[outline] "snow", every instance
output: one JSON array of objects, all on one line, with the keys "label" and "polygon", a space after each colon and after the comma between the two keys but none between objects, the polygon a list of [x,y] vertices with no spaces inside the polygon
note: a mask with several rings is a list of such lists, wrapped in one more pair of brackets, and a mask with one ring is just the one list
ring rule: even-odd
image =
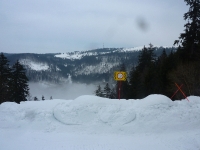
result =
[{"label": "snow", "polygon": [[18,104],[10,102],[5,102],[0,105],[0,144],[2,150],[11,150],[15,149],[19,150],[23,149],[36,150],[94,150],[131,150],[135,149],[140,150],[145,150],[149,149],[156,150],[200,150],[200,97],[191,96],[187,98],[191,101],[184,100],[180,101],[171,101],[168,97],[161,95],[150,95],[143,99],[133,100],[123,100],[102,98],[90,95],[83,95],[73,99],[65,100],[59,99],[40,101],[29,101]]},{"label": "snow", "polygon": [[96,53],[98,52],[84,51],[85,52],[81,51],[72,52],[64,53],[57,54],[54,56],[60,58],[64,59],[68,59],[73,60],[79,59],[79,60],[83,58],[85,56],[94,56],[107,54],[112,52],[127,51],[138,50],[142,50],[143,47],[137,47],[133,48],[125,48],[121,50],[122,49],[113,50],[115,51],[105,52],[100,52]]},{"label": "snow", "polygon": [[[149,46],[150,45],[145,45],[143,46],[141,46],[130,48],[123,48],[124,53],[125,52],[136,51],[141,51],[144,47],[145,46],[147,49]],[[153,45],[153,47],[161,48],[159,47],[166,48],[173,48],[171,47],[177,48],[177,46],[165,46]]]},{"label": "snow", "polygon": [[[145,47],[144,46],[136,46],[138,47],[124,48],[121,49],[121,48],[115,50],[111,50],[107,52],[92,52],[91,50],[87,51],[79,51],[64,53],[57,54],[54,56],[60,58],[64,59],[68,59],[73,60],[79,59],[79,60],[83,58],[85,56],[93,56],[102,55],[110,53],[119,52],[127,52],[140,51]],[[157,48],[161,47],[166,48],[170,48],[173,46],[162,46],[154,45],[154,47],[159,47]],[[149,45],[145,45],[146,48],[147,47],[149,47]],[[177,48],[176,46],[175,48]]]},{"label": "snow", "polygon": [[61,69],[60,68],[56,66],[56,71],[61,71]]},{"label": "snow", "polygon": [[112,63],[104,61],[96,65],[87,65],[81,69],[77,69],[76,71],[76,75],[80,75],[81,74],[88,75],[92,73],[90,72],[95,73],[105,73],[110,71],[110,69],[112,69],[114,67],[119,65],[118,61],[117,63],[113,63],[112,61]]},{"label": "snow", "polygon": [[75,52],[61,53],[54,56],[56,57],[64,59],[68,59],[73,60],[79,59],[79,60],[83,58],[85,56],[93,56],[106,54],[111,52],[102,52],[98,53],[96,52],[92,52],[86,51],[84,52],[80,51],[82,52],[77,51]]},{"label": "snow", "polygon": [[63,53],[55,55],[55,57],[66,59],[73,59],[71,60],[76,59],[81,59],[83,56],[81,54],[77,53],[72,53],[74,54],[68,53]]},{"label": "snow", "polygon": [[139,47],[127,48],[123,48],[123,51],[127,51],[125,52],[130,51],[139,51],[143,49],[145,47],[143,46],[137,46]]},{"label": "snow", "polygon": [[45,63],[35,62],[31,60],[27,59],[21,59],[19,60],[21,64],[33,70],[37,71],[48,70],[49,68],[48,64]]}]

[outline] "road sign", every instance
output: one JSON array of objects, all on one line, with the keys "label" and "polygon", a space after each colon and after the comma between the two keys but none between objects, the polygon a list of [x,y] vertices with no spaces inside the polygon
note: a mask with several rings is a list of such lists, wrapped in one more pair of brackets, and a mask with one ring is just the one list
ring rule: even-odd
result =
[{"label": "road sign", "polygon": [[126,81],[127,76],[126,72],[120,71],[115,71],[114,74],[114,79],[118,81]]}]

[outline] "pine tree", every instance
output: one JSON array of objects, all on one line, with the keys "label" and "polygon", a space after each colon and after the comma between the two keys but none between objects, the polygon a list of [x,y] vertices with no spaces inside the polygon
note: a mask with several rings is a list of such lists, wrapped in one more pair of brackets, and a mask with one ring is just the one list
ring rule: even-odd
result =
[{"label": "pine tree", "polygon": [[154,90],[154,84],[155,80],[154,76],[155,70],[155,61],[154,48],[152,44],[149,44],[151,45],[147,48],[144,46],[138,57],[138,65],[135,69],[134,67],[132,71],[130,74],[130,92],[129,92],[132,98],[143,98],[152,92],[156,92],[151,90]]},{"label": "pine tree", "polygon": [[170,89],[175,90],[172,88],[176,88],[174,84],[175,83],[177,83],[184,86],[181,88],[183,89],[187,96],[192,95],[199,95],[199,83],[200,79],[198,70],[200,61],[200,0],[184,0],[189,7],[189,11],[188,12],[184,14],[184,18],[187,22],[184,26],[185,28],[184,33],[181,33],[179,39],[174,42],[174,44],[178,44],[180,46],[179,47],[176,54],[175,55],[175,59],[172,60],[176,63],[173,63],[173,67],[174,69],[170,71],[169,75],[169,79],[172,84],[170,85],[169,86],[169,93],[173,93]]},{"label": "pine tree", "polygon": [[139,97],[140,85],[141,84],[140,81],[140,74],[138,70],[137,71],[135,67],[134,66],[130,72],[130,78],[129,85],[130,83],[129,97],[133,99],[137,99]]},{"label": "pine tree", "polygon": [[162,63],[166,60],[167,56],[166,51],[167,50],[163,49],[162,53],[159,58],[158,60],[161,64]]},{"label": "pine tree", "polygon": [[177,40],[173,43],[175,44],[179,44],[180,42],[180,46],[178,50],[178,51],[181,56],[182,61],[186,61],[199,60],[200,54],[200,0],[184,0],[186,3],[186,5],[189,5],[189,10],[188,12],[184,14],[184,18],[187,22],[188,21],[184,26],[185,28],[185,32],[180,34],[179,40]]},{"label": "pine tree", "polygon": [[104,96],[104,97],[109,98],[111,97],[111,90],[108,83],[107,82],[104,88],[104,94],[103,92]]},{"label": "pine tree", "polygon": [[34,101],[38,101],[38,98],[36,97],[34,97]]},{"label": "pine tree", "polygon": [[138,71],[143,72],[147,69],[148,69],[149,66],[154,62],[155,62],[155,59],[154,48],[152,44],[149,44],[149,46],[147,49],[144,45],[144,47],[140,53],[138,57],[138,65],[137,67]]},{"label": "pine tree", "polygon": [[11,93],[10,89],[11,75],[11,69],[9,68],[9,64],[8,64],[9,62],[6,57],[5,57],[3,53],[1,53],[0,56],[0,104],[7,101],[10,101],[10,93],[11,95],[10,91]]},{"label": "pine tree", "polygon": [[27,101],[27,97],[29,94],[28,79],[25,73],[25,69],[24,68],[19,62],[18,60],[12,67],[13,71],[12,72],[12,83],[11,88],[13,92],[11,94],[11,99],[15,102],[19,104],[22,101]]},{"label": "pine tree", "polygon": [[103,97],[103,93],[102,92],[101,87],[102,86],[98,85],[97,90],[95,92],[96,96]]},{"label": "pine tree", "polygon": [[111,90],[110,97],[108,98],[112,99],[116,99],[117,97],[116,96],[116,92],[115,88],[112,88]]}]

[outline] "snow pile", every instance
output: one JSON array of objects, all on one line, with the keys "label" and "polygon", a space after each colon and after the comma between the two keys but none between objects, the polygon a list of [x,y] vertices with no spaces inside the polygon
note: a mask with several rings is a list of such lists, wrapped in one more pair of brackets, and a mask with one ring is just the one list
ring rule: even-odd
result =
[{"label": "snow pile", "polygon": [[65,124],[70,125],[96,125],[100,124],[117,125],[121,125],[126,124],[134,120],[136,115],[134,109],[130,108],[132,107],[126,103],[124,103],[124,100],[120,101],[113,100],[91,96],[81,96],[70,103],[64,104],[66,105],[61,104],[57,105],[54,110],[54,115],[56,119]]},{"label": "snow pile", "polygon": [[11,102],[7,102],[0,105],[0,140],[1,149],[7,150],[18,149],[26,149],[33,150],[38,149],[51,150],[56,149],[63,150],[67,149],[72,150],[102,149],[106,150],[111,149],[119,150],[124,149],[130,150],[134,149],[143,150],[150,149],[175,150],[179,149],[184,150],[199,150],[200,146],[200,97],[191,96],[187,98],[191,101],[189,102],[186,100],[172,102],[169,98],[162,95],[152,95],[140,100],[114,100],[93,96],[85,95],[72,100],[62,100],[58,99],[41,101],[31,101],[23,102],[19,105]]},{"label": "snow pile", "polygon": [[[90,130],[92,126],[105,126],[104,130],[107,129],[106,132],[118,132],[129,133],[164,132],[175,132],[180,130],[183,131],[188,128],[191,127],[198,129],[200,121],[200,98],[190,97],[191,101],[189,102],[185,100],[181,101],[177,101],[173,102],[169,98],[162,95],[151,95],[141,100],[114,100],[92,96],[83,96],[79,97],[70,103],[63,104],[58,104],[54,109],[54,117],[59,121],[67,125],[84,125],[86,131],[88,126],[89,126],[88,130]],[[113,129],[109,130],[110,126]]]}]

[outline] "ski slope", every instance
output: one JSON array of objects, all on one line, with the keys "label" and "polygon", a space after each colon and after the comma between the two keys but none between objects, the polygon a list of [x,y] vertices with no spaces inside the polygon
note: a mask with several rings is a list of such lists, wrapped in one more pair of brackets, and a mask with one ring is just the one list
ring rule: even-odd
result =
[{"label": "ski slope", "polygon": [[152,95],[140,100],[115,100],[88,95],[84,95],[72,100],[63,100],[59,99],[40,101],[29,101],[18,104],[10,102],[7,102],[0,105],[0,149],[5,150],[20,150],[24,149],[33,150],[115,150],[186,150],[200,150],[200,97],[191,96],[187,98],[191,101],[184,100],[180,101],[172,101],[168,98],[162,95]]}]

